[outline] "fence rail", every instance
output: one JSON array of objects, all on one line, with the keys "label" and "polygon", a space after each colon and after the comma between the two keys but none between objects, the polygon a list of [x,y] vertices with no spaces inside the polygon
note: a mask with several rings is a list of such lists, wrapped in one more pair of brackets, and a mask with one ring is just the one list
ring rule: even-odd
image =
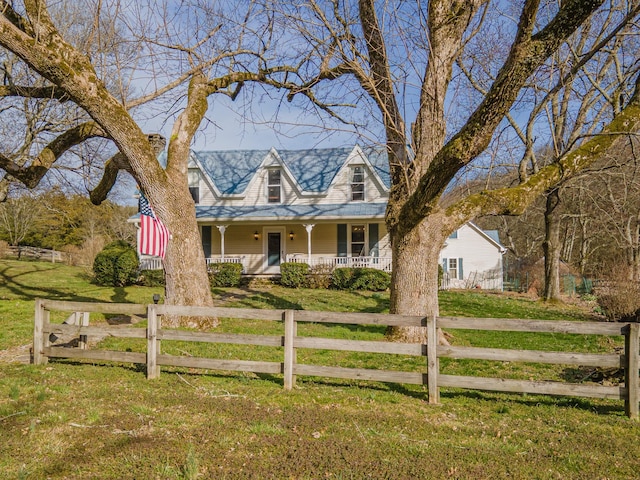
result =
[{"label": "fence rail", "polygon": [[[426,318],[418,316],[381,314],[191,307],[162,305],[104,304],[54,301],[37,299],[35,313],[33,359],[34,364],[45,364],[50,357],[58,357],[147,364],[147,378],[158,378],[161,366],[170,366],[276,374],[283,374],[285,390],[295,386],[296,375],[304,375],[398,383],[428,385],[429,403],[439,403],[439,389],[444,387],[613,399],[624,399],[627,416],[638,419],[640,396],[640,323],[573,322],[565,321],[453,317]],[[625,336],[625,348],[623,354],[600,354],[503,349],[437,345],[437,328],[475,330],[486,330],[616,336]],[[625,385],[616,386],[449,375],[440,373],[439,358],[492,360],[506,362],[526,362],[615,368],[620,367],[625,370]],[[409,372],[313,365],[297,363],[297,349],[316,349],[419,356],[426,357],[425,370],[421,372]],[[303,322],[366,325],[421,326],[427,328],[427,345],[298,336],[298,324]],[[168,355],[160,352],[163,341],[207,342],[277,347],[283,350],[281,361],[232,360]],[[282,322],[282,335],[211,333],[163,328],[161,318],[166,315],[221,317]],[[94,335],[146,339],[147,353],[95,350],[88,350],[87,337]],[[89,314],[94,313],[147,315],[147,329],[89,325]],[[61,334],[76,336],[79,340],[77,348],[65,348],[52,345],[51,336]],[[52,310],[71,313],[63,324],[52,324],[49,317]]]}]

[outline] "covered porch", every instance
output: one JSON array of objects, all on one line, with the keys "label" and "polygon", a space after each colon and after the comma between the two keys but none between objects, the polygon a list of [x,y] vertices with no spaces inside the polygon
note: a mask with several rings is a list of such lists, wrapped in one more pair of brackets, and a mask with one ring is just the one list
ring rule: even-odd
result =
[{"label": "covered porch", "polygon": [[[365,267],[391,272],[391,252],[388,237],[383,219],[386,203],[356,203],[355,204],[324,206],[305,205],[301,206],[283,205],[272,207],[231,208],[227,207],[196,207],[203,250],[207,264],[229,262],[242,264],[244,275],[279,275],[282,262],[308,263],[311,267],[325,266],[329,269],[344,267],[360,268]],[[159,259],[142,258],[141,269],[156,269],[162,266]]]}]

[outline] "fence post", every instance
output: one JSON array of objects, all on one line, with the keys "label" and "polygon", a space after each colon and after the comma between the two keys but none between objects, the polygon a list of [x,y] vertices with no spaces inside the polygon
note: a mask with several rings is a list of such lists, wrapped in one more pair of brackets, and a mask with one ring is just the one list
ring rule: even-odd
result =
[{"label": "fence post", "polygon": [[296,361],[296,352],[294,346],[294,340],[297,333],[297,325],[295,321],[295,314],[293,310],[286,310],[284,313],[284,363],[283,367],[284,379],[284,386],[285,390],[291,390],[295,385],[296,378],[293,372]]},{"label": "fence post", "polygon": [[36,299],[35,306],[34,325],[32,354],[32,363],[36,365],[41,365],[46,363],[43,354],[43,350],[44,336],[43,332],[44,326],[44,310],[43,301],[40,299]]},{"label": "fence post", "polygon": [[439,364],[437,354],[438,337],[437,332],[436,317],[427,317],[427,376],[429,403],[432,404],[438,404],[440,400],[439,390],[437,381],[438,377]]},{"label": "fence post", "polygon": [[[90,312],[77,312],[78,315],[82,315],[78,323],[81,327],[89,326]],[[87,335],[80,335],[78,341],[78,348],[85,350],[87,349],[87,342],[88,340]]]},{"label": "fence post", "polygon": [[625,336],[625,354],[626,358],[625,375],[625,383],[627,394],[625,401],[625,412],[630,419],[638,420],[640,396],[639,394],[640,382],[639,378],[640,360],[640,324],[635,322],[629,324],[627,332]]},{"label": "fence post", "polygon": [[152,379],[159,378],[160,374],[160,368],[157,363],[157,357],[159,353],[160,345],[157,336],[160,321],[156,309],[157,308],[155,304],[151,304],[147,306],[147,359],[146,357],[147,378]]}]

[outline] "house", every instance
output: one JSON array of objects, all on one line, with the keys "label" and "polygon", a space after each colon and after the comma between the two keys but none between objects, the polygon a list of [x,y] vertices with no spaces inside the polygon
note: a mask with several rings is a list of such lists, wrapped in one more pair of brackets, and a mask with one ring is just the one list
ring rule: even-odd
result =
[{"label": "house", "polygon": [[478,288],[503,290],[503,256],[507,251],[500,243],[497,230],[482,230],[470,221],[451,234],[445,243],[440,253],[440,261],[443,268],[444,276],[443,282],[447,288]]},{"label": "house", "polygon": [[[332,267],[368,267],[391,271],[391,249],[384,219],[389,192],[390,178],[386,151],[356,147],[300,150],[275,150],[194,151],[191,155],[188,170],[189,188],[193,197],[205,255],[208,263],[231,262],[242,263],[245,275],[278,275],[281,262],[304,262],[312,266],[325,265]],[[482,240],[491,243],[489,250],[495,245],[491,235],[482,235]],[[464,257],[466,264],[473,265],[473,259]],[[492,268],[501,260],[495,258]],[[149,265],[149,259],[143,259],[143,263]],[[468,250],[465,255],[474,255]]]}]

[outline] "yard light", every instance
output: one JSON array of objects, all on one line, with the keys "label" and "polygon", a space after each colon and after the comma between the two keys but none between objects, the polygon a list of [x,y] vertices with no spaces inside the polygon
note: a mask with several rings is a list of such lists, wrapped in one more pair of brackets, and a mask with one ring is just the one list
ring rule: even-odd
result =
[{"label": "yard light", "polygon": [[153,302],[154,304],[158,304],[160,299],[160,294],[156,294],[158,293],[154,294],[153,295]]}]

